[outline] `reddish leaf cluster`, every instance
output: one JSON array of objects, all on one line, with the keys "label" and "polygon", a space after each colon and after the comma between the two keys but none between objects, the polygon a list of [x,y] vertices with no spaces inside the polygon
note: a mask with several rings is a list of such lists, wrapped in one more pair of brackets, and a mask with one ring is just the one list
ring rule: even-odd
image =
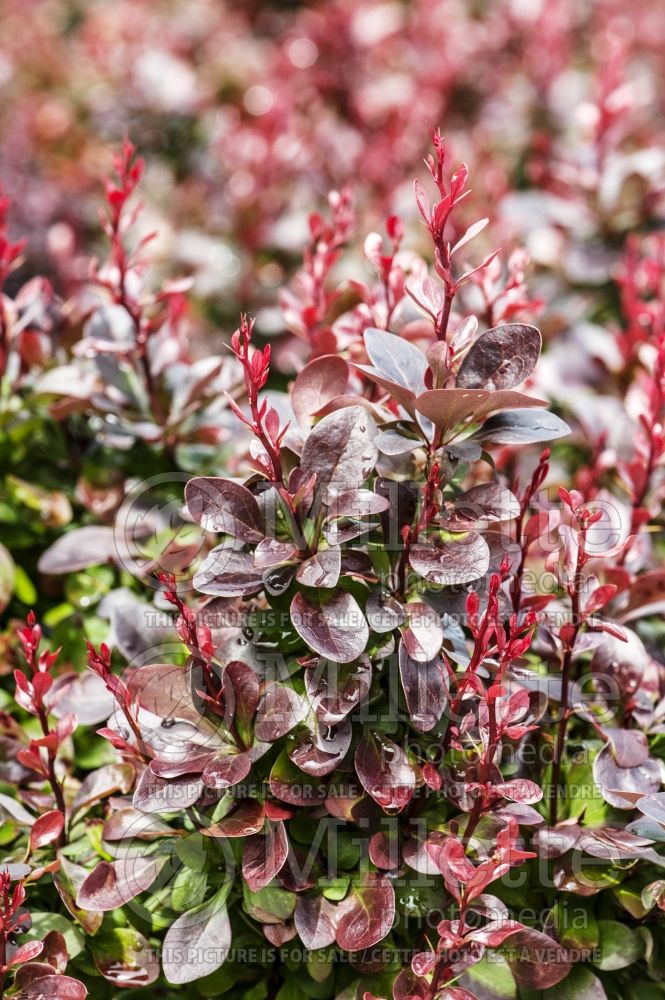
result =
[{"label": "reddish leaf cluster", "polygon": [[[117,162],[118,180],[107,184],[109,261],[95,276],[112,303],[92,306],[75,373],[93,373],[89,404],[108,432],[150,444],[169,463],[191,443],[217,446],[223,431],[236,445],[231,469],[204,467],[188,480],[177,524],[193,535],[141,561],[134,576],[152,582],[152,604],[142,601],[130,570],[146,530],[141,505],[119,526],[87,524],[59,538],[41,557],[40,570],[52,576],[98,567],[125,574],[101,603],[89,634],[108,618],[113,640],[87,643],[88,671],[70,670],[58,651],[41,651],[42,631],[33,614],[17,632],[28,670],[16,669],[16,705],[40,726],[26,739],[10,718],[1,724],[18,798],[0,797],[12,823],[26,826],[22,856],[36,866],[17,875],[29,883],[49,874],[65,910],[91,939],[81,974],[93,968],[114,986],[185,985],[220,973],[243,929],[275,948],[301,943],[326,990],[357,997],[389,992],[395,1000],[475,1000],[492,994],[483,982],[492,951],[516,997],[557,987],[604,990],[616,934],[628,931],[626,968],[642,960],[642,939],[632,925],[663,910],[662,859],[654,845],[665,840],[658,739],[662,735],[664,671],[629,624],[662,603],[663,583],[648,536],[662,499],[663,351],[654,289],[662,277],[658,252],[644,271],[630,258],[623,279],[628,329],[617,335],[636,400],[646,402],[631,457],[620,459],[603,436],[586,440],[537,396],[542,336],[531,320],[521,257],[512,257],[504,280],[495,254],[467,270],[457,255],[486,224],[457,225],[457,208],[468,192],[465,166],[448,175],[444,145],[437,131],[428,165],[439,201],[416,186],[416,201],[432,242],[434,274],[407,254],[404,226],[394,214],[363,245],[376,277],[336,286],[335,268],[354,221],[347,194],[332,197],[330,223],[315,215],[304,267],[281,304],[300,341],[300,369],[284,394],[277,391],[272,349],[245,315],[230,341],[232,359],[190,362],[178,329],[182,288],[142,291],[143,260],[124,243],[137,214],[130,205],[143,168],[128,143]],[[63,975],[69,957],[53,939],[19,947],[14,983],[20,997],[85,995],[85,987]],[[588,938],[570,929],[560,895],[585,900]],[[593,457],[570,478],[562,471],[571,432]],[[147,616],[175,611],[166,659]],[[50,373],[40,388],[69,409],[76,397]],[[8,930],[24,897],[0,882]],[[83,739],[94,763],[82,781],[74,758]],[[173,530],[151,510],[147,535]],[[507,877],[519,865],[525,888],[519,896]],[[595,883],[589,872],[597,860],[605,867]],[[608,891],[595,918],[593,896]]]}]

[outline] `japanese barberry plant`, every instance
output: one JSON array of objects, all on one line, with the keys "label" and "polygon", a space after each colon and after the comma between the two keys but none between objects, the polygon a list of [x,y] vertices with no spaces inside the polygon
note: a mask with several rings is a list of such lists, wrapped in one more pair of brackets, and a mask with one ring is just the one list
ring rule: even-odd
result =
[{"label": "japanese barberry plant", "polygon": [[[7,644],[7,690],[2,722],[1,988],[19,998],[141,995],[422,1000],[660,996],[665,820],[661,735],[665,678],[655,648],[664,579],[658,565],[663,429],[662,243],[655,237],[628,246],[615,284],[621,309],[605,359],[638,419],[629,443],[611,444],[611,429],[588,431],[563,393],[550,402],[535,317],[544,305],[528,292],[523,255],[473,247],[491,221],[468,218],[468,168],[450,168],[445,140],[434,130],[427,176],[415,184],[417,211],[430,244],[429,262],[407,250],[404,223],[395,215],[362,242],[369,269],[341,282],[336,271],[355,235],[350,193],[330,195],[330,218],[313,216],[303,266],[280,296],[286,326],[281,358],[300,358],[297,373],[284,380],[257,322],[243,313],[223,355],[192,360],[185,327],[187,282],[147,283],[149,234],[136,235],[142,162],[126,142],[105,189],[108,260],[92,267],[78,308],[83,330],[65,363],[59,358],[34,377],[34,352],[47,324],[66,323],[46,283],[34,286],[41,304],[22,324],[21,297],[2,299],[9,426],[21,430],[30,404],[48,402],[39,433],[62,445],[61,468],[80,455],[75,496],[88,522],[62,533],[38,555],[38,570],[60,602],[46,605],[43,626],[31,610]],[[111,443],[122,457],[97,483],[85,472]],[[30,576],[17,574],[6,604],[30,597]],[[6,238],[2,252],[7,277],[24,249]]]},{"label": "japanese barberry plant", "polygon": [[580,2],[332,0],[322,2],[117,0],[112,4],[5,0],[0,64],[0,714],[0,996],[22,1000],[184,996],[258,1000],[653,1000],[665,994],[664,575],[662,534],[665,382],[665,143],[662,74],[663,11],[648,0]]}]

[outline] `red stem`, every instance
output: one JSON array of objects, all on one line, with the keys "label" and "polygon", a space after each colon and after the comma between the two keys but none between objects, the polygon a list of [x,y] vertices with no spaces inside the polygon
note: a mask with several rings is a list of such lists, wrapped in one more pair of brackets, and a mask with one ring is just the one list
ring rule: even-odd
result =
[{"label": "red stem", "polygon": [[[56,754],[52,749],[47,747],[48,771],[49,782],[53,792],[57,807],[65,818],[66,810],[63,789],[57,778],[55,770],[55,762]],[[38,706],[38,717],[44,737],[51,733],[48,722],[46,711],[42,706]],[[65,842],[64,827],[58,839],[58,842],[61,847]]]},{"label": "red stem", "polygon": [[583,549],[585,530],[581,529],[582,543],[578,548],[576,569],[571,592],[571,612],[573,628],[573,634],[566,644],[562,663],[561,718],[559,722],[552,763],[552,785],[550,801],[550,826],[556,825],[558,812],[558,803],[561,786],[561,768],[568,721],[571,714],[568,703],[573,651],[577,637],[581,627],[579,599],[580,601],[581,576],[583,561]]}]

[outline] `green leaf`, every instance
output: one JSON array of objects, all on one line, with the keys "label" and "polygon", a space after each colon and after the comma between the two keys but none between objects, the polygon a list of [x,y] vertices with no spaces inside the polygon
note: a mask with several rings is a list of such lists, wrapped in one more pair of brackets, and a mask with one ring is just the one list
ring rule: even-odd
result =
[{"label": "green leaf", "polygon": [[199,872],[203,871],[208,859],[206,847],[203,836],[198,833],[194,833],[186,837],[181,838],[176,842],[175,851],[179,859],[186,868]]},{"label": "green leaf", "polygon": [[307,1000],[307,996],[300,987],[296,978],[292,976],[286,979],[276,995],[275,1000]]},{"label": "green leaf", "polygon": [[573,896],[572,900],[565,897],[556,903],[552,911],[552,918],[560,943],[566,948],[586,953],[597,947],[599,940],[599,929],[593,910],[592,903]]},{"label": "green leaf", "polygon": [[256,892],[250,891],[247,885],[243,882],[243,897],[245,910],[256,919],[262,922],[286,921],[294,912],[297,900],[295,894],[275,886],[268,886]]},{"label": "green leaf", "polygon": [[333,902],[341,901],[346,896],[350,882],[350,877],[338,877],[327,879],[319,879],[318,886],[325,898]]},{"label": "green leaf", "polygon": [[177,873],[173,881],[171,897],[171,904],[174,910],[181,912],[191,909],[201,903],[205,898],[208,881],[206,873],[192,871],[191,869],[186,869]]},{"label": "green leaf", "polygon": [[[574,762],[566,769],[566,817],[580,817],[583,813],[585,825],[591,827],[600,826],[609,822],[617,813],[605,802],[593,776],[592,764],[586,753],[580,762]],[[586,745],[589,750],[596,745],[590,742]]]},{"label": "green leaf", "polygon": [[115,571],[111,566],[99,565],[86,568],[70,575],[66,578],[65,595],[69,603],[78,609],[84,610],[98,603],[104,595],[108,593],[114,585],[115,577]]},{"label": "green leaf", "polygon": [[330,975],[332,971],[333,965],[331,954],[329,949],[323,949],[307,953],[307,967],[310,977],[317,982],[324,982]]},{"label": "green leaf", "polygon": [[517,990],[514,978],[510,967],[498,952],[492,950],[491,954],[485,953],[484,957],[464,974],[459,981],[459,985],[463,985],[473,993],[477,993],[485,1000],[514,1000],[517,996]]},{"label": "green leaf", "polygon": [[618,886],[613,887],[612,892],[618,903],[635,919],[641,919],[649,912],[649,908],[644,905],[641,889],[632,882],[626,882]]},{"label": "green leaf", "polygon": [[50,608],[42,617],[42,622],[50,628],[54,628],[73,614],[75,609],[69,602],[62,602]]},{"label": "green leaf", "polygon": [[196,986],[197,993],[201,996],[207,998],[217,998],[232,989],[243,978],[242,971],[236,963],[231,964],[227,963],[213,973],[197,981]]},{"label": "green leaf", "polygon": [[51,931],[57,931],[64,937],[69,957],[74,958],[83,950],[85,942],[84,935],[79,927],[63,915],[51,912],[31,911],[31,926],[25,937],[26,940],[41,940]]},{"label": "green leaf", "polygon": [[23,567],[17,564],[14,571],[14,592],[15,596],[21,603],[31,606],[35,604],[38,596],[37,591],[35,586],[23,568]]},{"label": "green leaf", "polygon": [[548,1000],[607,1000],[607,995],[599,979],[587,968],[581,965],[577,965],[572,970],[570,974],[559,984],[547,991]]},{"label": "green leaf", "polygon": [[149,943],[143,935],[131,927],[108,927],[104,926],[95,937],[90,939],[90,946],[96,966],[104,977],[110,981],[123,986],[138,985],[147,985],[156,979],[159,971],[155,957],[149,947]]},{"label": "green leaf", "polygon": [[9,551],[4,545],[0,543],[0,612],[5,610],[11,599],[15,584],[15,564]]},{"label": "green leaf", "polygon": [[633,931],[627,926],[616,921],[602,920],[597,923],[600,932],[599,949],[599,957],[594,960],[594,964],[603,971],[614,971],[631,965],[642,957],[642,947],[639,940]]},{"label": "green leaf", "polygon": [[345,870],[356,869],[359,863],[361,854],[361,849],[357,835],[349,831],[339,831],[335,842],[336,858],[338,867]]},{"label": "green leaf", "polygon": [[268,983],[264,981],[256,982],[251,988],[246,989],[243,994],[244,1000],[267,1000],[268,996]]}]

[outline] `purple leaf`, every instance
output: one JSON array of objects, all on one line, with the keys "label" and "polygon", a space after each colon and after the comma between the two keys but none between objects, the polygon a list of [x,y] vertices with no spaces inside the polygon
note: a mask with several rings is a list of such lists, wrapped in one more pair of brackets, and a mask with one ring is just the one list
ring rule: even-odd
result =
[{"label": "purple leaf", "polygon": [[443,641],[444,635],[437,613],[428,605],[422,602],[412,602],[403,606],[406,614],[406,624],[403,628],[402,641],[409,656],[420,663],[426,663],[438,657]]},{"label": "purple leaf", "polygon": [[367,598],[365,611],[369,626],[375,632],[380,634],[392,631],[404,622],[406,616],[400,603],[390,595],[374,590]]},{"label": "purple leaf", "polygon": [[258,676],[249,665],[241,661],[236,660],[228,663],[224,671],[223,680],[223,685],[227,708],[239,733],[241,738],[246,746],[250,744],[252,739],[253,722],[259,700],[260,685]]},{"label": "purple leaf", "polygon": [[550,859],[561,857],[575,845],[582,831],[580,826],[575,822],[566,821],[555,827],[541,827],[534,834],[534,845],[541,857]]},{"label": "purple leaf", "polygon": [[299,726],[290,737],[290,745],[287,752],[289,757],[300,770],[313,777],[319,778],[331,773],[341,764],[349,749],[352,738],[352,728],[350,723],[346,721],[336,726],[319,725],[313,731],[304,725]]},{"label": "purple leaf", "polygon": [[640,798],[636,804],[638,810],[648,817],[665,826],[665,792],[646,795]]},{"label": "purple leaf", "polygon": [[355,755],[355,766],[357,774],[365,790],[386,813],[393,815],[400,812],[412,798],[416,783],[415,773],[402,749],[391,740],[382,734],[366,730],[358,746]]},{"label": "purple leaf", "polygon": [[604,730],[604,734],[609,743],[613,759],[620,768],[630,768],[635,767],[645,762],[649,755],[649,747],[645,733],[639,730],[628,730],[613,728]]},{"label": "purple leaf", "polygon": [[48,702],[52,713],[57,719],[69,714],[75,714],[80,725],[87,726],[96,725],[108,719],[115,707],[115,700],[112,694],[108,692],[102,678],[87,668],[79,674],[71,673],[63,674],[57,677],[48,695]]},{"label": "purple leaf", "polygon": [[[393,1000],[431,1000],[431,991],[427,980],[416,976],[414,972],[409,968],[404,968],[397,976],[393,988]],[[445,998],[445,992],[440,1000],[451,1000],[451,997]]]},{"label": "purple leaf", "polygon": [[64,817],[62,811],[57,810],[51,810],[37,818],[34,823],[30,832],[29,844],[30,854],[42,847],[55,842],[63,831],[64,827]]},{"label": "purple leaf", "polygon": [[421,874],[428,875],[436,875],[440,874],[440,870],[433,858],[428,849],[428,841],[412,837],[404,844],[402,852],[403,859],[406,864],[414,870]]},{"label": "purple leaf", "polygon": [[432,545],[417,544],[412,546],[409,553],[410,564],[416,573],[429,582],[445,586],[467,583],[478,579],[486,574],[489,566],[490,554],[487,544],[481,536],[472,531],[454,541],[446,542],[437,539]]},{"label": "purple leaf", "polygon": [[254,565],[255,569],[263,571],[283,564],[292,560],[297,555],[297,550],[294,544],[269,537],[264,539],[258,544],[254,550]]},{"label": "purple leaf", "polygon": [[193,702],[192,689],[196,681],[191,670],[178,665],[163,663],[149,663],[127,671],[125,679],[132,701],[145,711],[163,719],[186,721],[196,725],[200,724],[201,718],[200,708]]},{"label": "purple leaf", "polygon": [[597,754],[592,767],[594,779],[607,803],[619,809],[630,810],[634,808],[634,802],[641,795],[647,795],[659,791],[662,783],[660,763],[652,758],[648,758],[637,766],[622,768],[613,758],[610,745],[606,744]]},{"label": "purple leaf", "polygon": [[229,838],[246,837],[261,831],[265,821],[265,812],[262,803],[254,799],[240,800],[238,805],[234,807],[230,813],[209,827],[201,826],[201,832],[204,836]]},{"label": "purple leaf", "polygon": [[342,551],[341,566],[341,574],[363,580],[366,582],[376,582],[376,574],[371,560],[368,554],[362,550],[347,548]]},{"label": "purple leaf", "polygon": [[307,715],[307,705],[305,699],[291,688],[280,684],[269,684],[262,695],[257,708],[255,727],[255,736],[261,742],[272,743],[279,739],[296,726]]},{"label": "purple leaf", "polygon": [[251,768],[252,758],[249,752],[234,753],[230,752],[223,755],[215,756],[207,765],[202,773],[202,781],[206,787],[216,789],[226,789],[242,781],[248,774]]},{"label": "purple leaf", "polygon": [[327,355],[313,359],[298,373],[291,391],[291,403],[299,423],[306,423],[306,418],[316,414],[332,400],[346,393],[349,375],[349,369],[345,360],[337,355]]},{"label": "purple leaf", "polygon": [[386,870],[395,870],[399,867],[400,861],[400,845],[398,836],[396,831],[386,832],[381,831],[374,834],[370,839],[368,847],[369,856],[372,863],[378,868]]},{"label": "purple leaf", "polygon": [[495,786],[497,791],[503,798],[513,802],[525,804],[531,804],[540,801],[543,797],[543,791],[536,783],[530,780],[522,778],[516,778],[508,781],[499,783]]},{"label": "purple leaf", "polygon": [[454,499],[447,507],[446,514],[441,523],[450,530],[462,530],[466,527],[470,527],[479,520],[492,521],[513,520],[520,513],[520,505],[513,493],[496,481],[475,486]]},{"label": "purple leaf", "polygon": [[591,662],[591,670],[598,675],[606,674],[616,682],[620,691],[630,691],[647,692],[652,698],[659,694],[658,671],[653,668],[651,659],[642,641],[634,631],[625,628],[626,642],[607,634],[603,636],[593,655]]},{"label": "purple leaf", "polygon": [[390,505],[387,499],[368,489],[352,489],[328,496],[326,503],[329,518],[338,518],[345,517],[360,518],[370,516],[388,510]]},{"label": "purple leaf", "polygon": [[57,539],[41,556],[38,563],[39,572],[54,575],[75,572],[86,568],[119,559],[114,528],[102,526],[85,526],[68,532]]},{"label": "purple leaf", "polygon": [[337,907],[337,921],[336,940],[338,945],[346,951],[361,951],[371,947],[381,941],[390,932],[395,916],[395,896],[393,886],[387,878],[378,874],[368,874],[362,884],[353,885],[348,895]]},{"label": "purple leaf", "polygon": [[628,589],[628,603],[622,610],[621,620],[625,622],[638,617],[642,617],[648,614],[665,614],[665,570],[660,569],[647,572],[640,575],[633,581]]},{"label": "purple leaf", "polygon": [[134,767],[130,764],[107,764],[86,775],[74,798],[71,808],[72,815],[83,809],[87,809],[103,799],[117,792],[128,793],[133,786],[135,774]]},{"label": "purple leaf", "polygon": [[146,653],[152,658],[154,649],[161,644],[165,646],[173,640],[173,623],[157,624],[149,620],[154,608],[130,593],[124,593],[122,589],[108,595],[100,605],[98,610],[102,617],[108,617],[111,623],[111,632],[107,643],[118,650],[126,661],[142,662],[146,660]]},{"label": "purple leaf", "polygon": [[118,859],[112,862],[101,861],[86,878],[78,892],[76,903],[78,907],[99,912],[105,912],[118,908],[148,889],[153,883],[166,861],[165,857],[136,856]]},{"label": "purple leaf", "polygon": [[474,415],[477,420],[490,414],[500,410],[507,410],[518,411],[526,409],[547,407],[548,401],[514,390],[499,390],[489,394],[488,398],[478,409]]},{"label": "purple leaf", "polygon": [[370,531],[378,527],[378,522],[361,521],[345,521],[340,524],[335,520],[331,520],[324,525],[323,532],[326,542],[331,546],[337,546],[366,535]]},{"label": "purple leaf", "polygon": [[268,885],[284,866],[288,853],[288,841],[285,827],[282,821],[273,821],[267,820],[263,832],[249,837],[244,844],[242,863],[242,870],[243,876],[250,890],[256,892]]},{"label": "purple leaf", "polygon": [[508,948],[508,959],[514,976],[519,986],[535,990],[545,990],[557,984],[567,976],[572,966],[564,950],[554,939],[539,931],[526,927],[512,936]]},{"label": "purple leaf", "polygon": [[111,813],[103,827],[103,839],[111,842],[126,839],[155,840],[164,836],[177,835],[178,831],[175,831],[165,823],[154,816],[139,811],[131,807],[127,807]]},{"label": "purple leaf", "polygon": [[294,915],[295,927],[306,949],[310,951],[328,947],[335,942],[337,911],[337,907],[323,896],[316,893],[299,894]]},{"label": "purple leaf", "polygon": [[490,329],[479,336],[466,354],[457,374],[457,386],[464,388],[480,388],[492,391],[512,389],[522,383],[531,375],[539,358],[542,344],[541,335],[535,327],[523,324],[508,324]]},{"label": "purple leaf", "polygon": [[428,390],[419,395],[415,403],[416,409],[434,423],[439,428],[448,429],[475,414],[489,398],[489,393],[484,390],[473,390],[457,388],[435,389]]},{"label": "purple leaf", "polygon": [[437,659],[426,662],[419,662],[409,656],[404,643],[399,646],[399,663],[400,675],[409,714],[414,727],[421,732],[428,732],[435,726],[443,714],[447,701],[447,692],[444,673],[441,662]]},{"label": "purple leaf", "polygon": [[654,841],[636,835],[626,830],[607,827],[602,827],[587,831],[584,831],[575,846],[577,851],[581,851],[593,857],[610,860],[615,860],[635,858],[647,856],[647,849],[652,845]]},{"label": "purple leaf", "polygon": [[296,574],[296,579],[304,586],[315,588],[335,588],[338,582],[341,568],[341,549],[335,547],[317,553],[301,563]]},{"label": "purple leaf", "polygon": [[235,551],[224,544],[213,549],[205,559],[193,577],[193,586],[202,593],[214,596],[236,597],[255,593],[263,587],[263,574],[255,568],[252,554]]},{"label": "purple leaf", "polygon": [[269,779],[269,788],[272,795],[282,802],[303,808],[319,805],[325,797],[325,788],[320,782],[310,781],[303,781],[303,773],[289,757],[286,752],[282,751],[273,765]]},{"label": "purple leaf", "polygon": [[364,335],[365,348],[373,366],[383,377],[417,394],[426,388],[425,377],[429,367],[425,354],[408,340],[385,331],[370,327],[365,330]]},{"label": "purple leaf", "polygon": [[167,982],[177,985],[188,983],[212,974],[223,964],[227,957],[231,946],[231,929],[225,902],[228,892],[225,887],[217,893],[206,903],[182,914],[171,924],[166,933],[162,949],[162,965]]},{"label": "purple leaf", "polygon": [[196,802],[202,793],[203,783],[198,777],[188,776],[167,780],[156,775],[150,768],[146,768],[137,783],[134,793],[132,803],[133,807],[145,813],[173,812],[188,808]]},{"label": "purple leaf", "polygon": [[407,435],[399,430],[391,428],[379,432],[376,441],[377,447],[381,454],[389,456],[396,456],[410,453],[416,449],[423,446],[422,439]]},{"label": "purple leaf", "polygon": [[54,885],[65,907],[89,935],[94,935],[99,929],[103,921],[103,913],[90,911],[78,907],[76,903],[76,895],[89,874],[85,868],[68,860],[65,856],[60,855],[60,867],[53,877]]},{"label": "purple leaf", "polygon": [[39,977],[22,988],[17,1000],[61,1000],[84,1000],[89,995],[86,987],[79,981],[67,975],[50,974]]},{"label": "purple leaf", "polygon": [[296,937],[295,927],[292,922],[284,923],[274,924],[268,923],[264,925],[263,932],[267,940],[277,948],[281,948],[284,944]]},{"label": "purple leaf", "polygon": [[165,759],[154,758],[149,765],[152,773],[160,778],[167,779],[181,778],[186,775],[199,775],[207,766],[215,755],[213,750],[203,752],[198,744],[186,743],[174,747],[174,755]]},{"label": "purple leaf", "polygon": [[513,445],[544,442],[570,435],[570,429],[566,423],[548,410],[537,408],[521,410],[511,410],[496,414],[488,419],[480,430],[473,434],[471,440],[484,444]]},{"label": "purple leaf", "polygon": [[399,482],[382,477],[378,477],[375,481],[374,486],[375,492],[388,500],[390,507],[380,517],[385,544],[395,546],[401,542],[401,532],[404,527],[412,524],[421,498],[418,484],[412,481]]},{"label": "purple leaf", "polygon": [[378,454],[374,440],[377,433],[377,428],[372,416],[361,406],[351,406],[334,412],[323,418],[313,429],[307,438],[301,456],[301,470],[306,477],[316,474],[318,487],[325,493],[330,486],[337,489],[358,487],[369,475],[374,467]]},{"label": "purple leaf", "polygon": [[[533,407],[543,407],[547,402],[513,390],[502,390],[491,393],[484,389],[470,389],[452,388],[428,390],[418,397],[415,404],[417,410],[429,419],[439,428],[447,430],[469,417],[473,417],[476,422],[494,411],[510,409],[518,413],[523,409],[529,409]],[[480,440],[480,432],[476,432],[469,441]]]},{"label": "purple leaf", "polygon": [[320,659],[315,667],[305,670],[305,681],[307,692],[319,722],[328,726],[337,725],[359,704],[369,691],[372,673],[369,659],[364,656],[359,659],[346,664],[337,663],[324,658]]},{"label": "purple leaf", "polygon": [[[16,969],[13,985],[14,989],[18,990],[22,987],[26,987],[38,979],[47,976],[53,976],[54,972],[58,974],[62,971],[49,963],[42,954],[41,961],[32,960]],[[36,942],[41,948],[43,948],[42,942]],[[66,946],[65,948],[65,964],[66,962]],[[49,933],[54,935],[58,932],[51,932]],[[16,959],[16,951],[13,958]],[[62,934],[58,936],[62,939]]]},{"label": "purple leaf", "polygon": [[405,387],[383,375],[379,370],[373,367],[353,362],[354,367],[358,369],[367,378],[379,386],[394,400],[399,403],[410,416],[415,420],[416,418],[416,394],[410,389]]},{"label": "purple leaf", "polygon": [[369,629],[360,609],[352,595],[344,591],[340,591],[329,598],[317,597],[307,597],[302,593],[296,594],[291,604],[290,611],[293,626],[307,645],[324,657],[342,663],[347,663],[360,657],[366,646],[369,636]]},{"label": "purple leaf", "polygon": [[262,516],[256,498],[246,487],[229,480],[221,478],[195,477],[188,482],[185,489],[185,498],[191,517],[207,531],[227,534],[246,542],[253,543],[260,542],[264,535]]}]

